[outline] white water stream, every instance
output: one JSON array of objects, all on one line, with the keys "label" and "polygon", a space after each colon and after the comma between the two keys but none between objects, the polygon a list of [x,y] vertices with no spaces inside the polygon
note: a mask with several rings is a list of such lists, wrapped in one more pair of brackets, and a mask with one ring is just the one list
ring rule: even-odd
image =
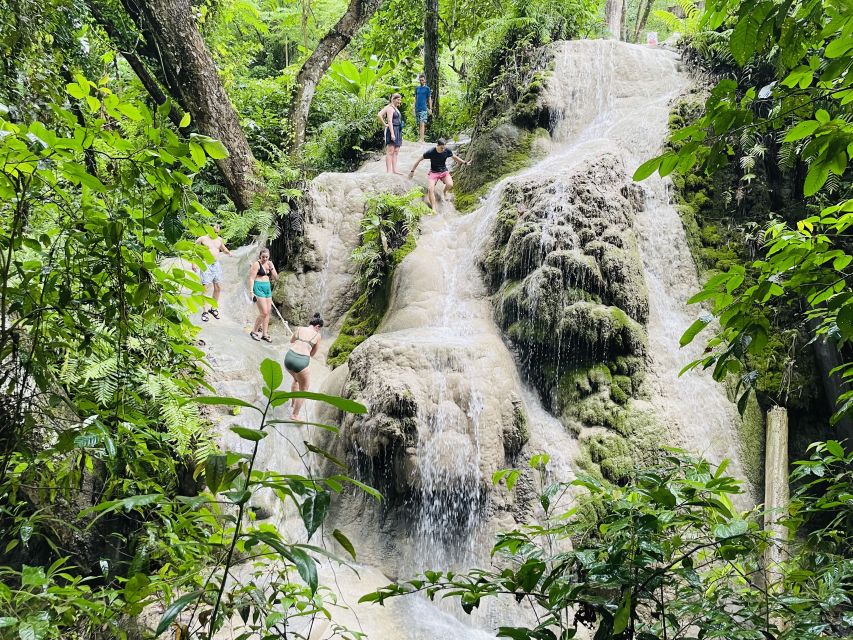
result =
[{"label": "white water stream", "polygon": [[[495,625],[514,622],[512,608],[486,609],[473,618],[451,614],[421,599],[395,600],[385,607],[355,607],[358,596],[390,581],[384,575],[408,576],[426,569],[488,565],[493,532],[513,526],[512,506],[490,488],[492,472],[505,466],[502,428],[517,406],[525,407],[531,438],[520,456],[519,465],[533,453],[549,452],[553,477],[568,481],[578,448],[576,439],[548,412],[523,381],[497,324],[479,264],[500,204],[500,193],[511,181],[562,176],[607,154],[617,158],[626,176],[661,148],[672,102],[688,84],[671,52],[599,39],[559,44],[548,99],[557,117],[552,150],[542,161],[497,185],[480,209],[462,217],[444,200],[437,215],[424,219],[417,247],[398,268],[389,310],[378,332],[355,351],[349,364],[330,374],[324,357],[342,318],[327,318],[332,328],[312,366],[313,388],[339,394],[351,378],[358,377],[368,404],[391,392],[412,396],[417,402],[417,435],[405,451],[405,481],[420,498],[406,505],[410,526],[379,535],[380,518],[365,505],[345,505],[340,526],[357,545],[361,578],[346,569],[326,567],[323,575],[352,609],[335,609],[336,620],[377,640],[492,639]],[[732,471],[740,476],[733,409],[720,386],[700,371],[677,377],[684,364],[696,356],[696,350],[679,350],[678,339],[698,313],[684,302],[699,286],[679,216],[669,202],[667,182],[655,178],[645,182],[646,205],[634,221],[649,294],[649,367],[653,380],[652,403],[671,433],[670,444],[680,444],[717,462],[726,456],[733,459]],[[385,176],[381,159],[352,174],[323,174],[314,183],[321,206],[309,222],[321,267],[307,281],[306,309],[339,314],[352,283],[353,268],[345,263],[357,231],[364,191],[408,187],[406,178]],[[256,401],[260,387],[257,365],[265,356],[281,360],[286,346],[276,318],[272,319],[274,345],[253,342],[247,335],[254,312],[243,292],[252,248],[245,248],[234,259],[222,258],[226,277],[221,320],[210,320],[202,333],[214,371],[210,379],[220,393]],[[301,436],[292,444],[278,433],[264,440],[258,468],[301,473]],[[301,527],[294,515],[280,512],[272,499],[260,501],[279,525],[295,532]],[[377,425],[363,425],[351,438],[357,450],[368,450],[377,437]],[[401,155],[400,168],[406,172],[426,147],[406,142]],[[249,424],[242,415],[222,418],[222,425]],[[310,635],[315,639],[337,637],[320,625]],[[423,164],[415,181],[426,184]],[[309,405],[307,417],[323,416]],[[225,446],[244,446],[231,436]],[[555,212],[561,208],[558,192],[554,198]]]}]

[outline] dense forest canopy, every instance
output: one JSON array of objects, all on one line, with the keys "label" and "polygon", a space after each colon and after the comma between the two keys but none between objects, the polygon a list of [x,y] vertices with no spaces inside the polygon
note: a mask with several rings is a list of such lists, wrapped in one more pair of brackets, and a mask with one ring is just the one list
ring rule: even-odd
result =
[{"label": "dense forest canopy", "polygon": [[[533,456],[524,472],[545,513],[540,522],[502,533],[493,551],[501,566],[459,574],[430,572],[364,596],[367,603],[418,592],[457,599],[465,612],[506,594],[540,614],[535,624],[500,628],[501,638],[572,639],[583,625],[595,629],[595,638],[844,638],[853,634],[853,477],[850,432],[853,324],[851,158],[853,154],[853,6],[845,0],[558,0],[350,0],[0,0],[0,574],[0,639],[207,638],[239,619],[241,638],[301,638],[302,620],[330,618],[334,593],[319,583],[319,562],[356,560],[358,551],[343,532],[320,527],[345,489],[383,498],[316,443],[305,445],[334,471],[314,476],[307,466],[286,475],[255,468],[260,442],[278,427],[269,411],[293,398],[277,361],[262,362],[263,402],[213,396],[194,314],[210,302],[196,276],[180,264],[205,270],[212,255],[194,240],[221,222],[223,239],[235,246],[266,237],[283,272],[299,253],[308,181],[323,171],[353,171],[384,145],[377,114],[395,91],[403,94],[404,138],[418,138],[413,98],[418,75],[425,72],[435,100],[428,138],[483,138],[508,121],[531,124],[526,100],[547,74],[540,53],[554,40],[611,37],[643,43],[651,30],[661,43],[675,33],[682,59],[698,79],[697,101],[674,107],[667,149],[637,169],[636,179],[670,175],[704,284],[692,302],[706,306],[682,343],[707,339],[706,355],[692,364],[733,389],[739,408],[785,406],[797,426],[790,510],[782,518],[790,534],[789,558],[770,573],[763,555],[779,542],[761,527],[761,507],[742,514],[732,503],[739,483],[719,468],[684,453],[662,452],[653,465],[619,478],[584,478],[587,499],[570,512],[554,507],[569,484],[550,482],[547,456]],[[329,356],[340,365],[381,321],[393,271],[411,249],[424,206],[415,192],[372,196],[365,206],[360,248],[352,255],[361,292]],[[258,413],[258,428],[233,427],[246,449],[224,451],[204,405]],[[289,532],[257,518],[250,499],[264,488],[297,511],[305,530]],[[462,174],[460,199],[473,207],[501,175]],[[364,413],[364,405],[341,397],[304,395],[347,413]],[[512,491],[522,472],[508,468],[494,478]],[[506,172],[531,160],[521,153],[493,169]],[[340,638],[360,638],[360,632],[334,627]],[[239,562],[245,570],[240,581],[227,578]]]}]

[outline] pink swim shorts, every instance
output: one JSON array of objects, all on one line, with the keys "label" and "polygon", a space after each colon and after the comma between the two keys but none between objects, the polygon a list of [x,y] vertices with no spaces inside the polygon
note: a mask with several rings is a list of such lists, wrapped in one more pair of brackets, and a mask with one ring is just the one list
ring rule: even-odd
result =
[{"label": "pink swim shorts", "polygon": [[431,171],[428,174],[428,179],[433,182],[437,181],[442,180],[449,176],[449,171],[446,171],[435,173]]}]

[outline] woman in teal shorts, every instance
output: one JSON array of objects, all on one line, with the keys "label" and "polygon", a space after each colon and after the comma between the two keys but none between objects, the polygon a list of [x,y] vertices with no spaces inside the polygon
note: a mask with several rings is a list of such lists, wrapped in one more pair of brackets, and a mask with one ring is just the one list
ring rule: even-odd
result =
[{"label": "woman in teal shorts", "polygon": [[267,342],[272,342],[268,332],[272,300],[272,292],[271,281],[278,280],[278,275],[274,266],[270,261],[270,252],[265,248],[260,251],[259,259],[251,263],[249,277],[249,287],[252,292],[254,301],[258,307],[259,315],[255,321],[253,330],[249,335],[255,340],[263,340]]},{"label": "woman in teal shorts", "polygon": [[[291,338],[291,346],[285,356],[284,363],[285,367],[294,379],[292,391],[309,391],[310,379],[309,367],[311,358],[317,353],[321,338],[321,332],[324,322],[319,313],[315,313],[313,317],[309,322],[307,327],[296,327]],[[291,419],[301,420],[300,411],[305,399],[298,398],[293,400]]]}]

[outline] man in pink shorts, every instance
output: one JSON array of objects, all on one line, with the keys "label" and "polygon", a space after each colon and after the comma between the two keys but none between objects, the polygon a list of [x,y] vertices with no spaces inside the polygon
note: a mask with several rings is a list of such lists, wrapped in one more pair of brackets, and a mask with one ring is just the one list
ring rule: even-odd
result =
[{"label": "man in pink shorts", "polygon": [[437,210],[435,191],[436,184],[439,180],[445,184],[445,194],[447,197],[453,186],[453,181],[446,164],[447,160],[451,158],[455,161],[464,164],[470,164],[470,161],[463,160],[447,147],[445,139],[439,139],[435,147],[425,153],[418,160],[410,172],[409,177],[412,178],[416,169],[422,160],[428,159],[430,162],[430,170],[428,174],[429,187],[428,191],[429,203],[433,210]]}]

